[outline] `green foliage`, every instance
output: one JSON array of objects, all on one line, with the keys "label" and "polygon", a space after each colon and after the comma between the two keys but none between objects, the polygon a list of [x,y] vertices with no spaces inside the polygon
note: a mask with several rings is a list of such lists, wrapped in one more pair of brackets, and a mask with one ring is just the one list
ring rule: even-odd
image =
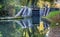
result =
[{"label": "green foliage", "polygon": [[2,7],[2,5],[0,5],[0,10]]},{"label": "green foliage", "polygon": [[27,0],[20,0],[20,4],[23,6],[26,6]]},{"label": "green foliage", "polygon": [[[56,25],[56,23],[59,23],[59,21],[56,21],[60,19],[56,19],[58,16],[57,15],[60,15],[60,11],[52,11],[52,12],[50,12],[48,16],[45,17],[52,20],[50,25],[51,28],[55,28],[56,26],[60,26],[60,25]],[[55,16],[56,16],[56,17]],[[53,20],[52,19],[53,19]],[[56,20],[55,19],[56,19]]]},{"label": "green foliage", "polygon": [[0,33],[0,37],[2,37],[3,36],[1,30]]},{"label": "green foliage", "polygon": [[45,0],[43,1],[53,2],[55,0]]},{"label": "green foliage", "polygon": [[52,28],[60,27],[60,24],[58,25],[57,26],[55,22],[51,22],[50,27],[50,28],[54,29]]},{"label": "green foliage", "polygon": [[56,27],[56,23],[52,22],[50,26],[51,28],[55,28]]},{"label": "green foliage", "polygon": [[52,18],[57,15],[60,14],[60,11],[52,11],[53,12],[50,12],[48,16],[45,17],[47,18]]},{"label": "green foliage", "polygon": [[53,7],[54,1],[55,0],[43,0],[46,1],[50,2],[50,4],[51,6],[49,7]]}]

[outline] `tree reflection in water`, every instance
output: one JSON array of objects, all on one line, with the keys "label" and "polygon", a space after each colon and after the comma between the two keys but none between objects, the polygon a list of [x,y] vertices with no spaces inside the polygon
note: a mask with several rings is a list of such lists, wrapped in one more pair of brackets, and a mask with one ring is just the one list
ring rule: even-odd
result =
[{"label": "tree reflection in water", "polygon": [[8,20],[0,21],[0,28],[1,36],[4,37],[22,37],[23,35],[23,33],[21,32],[25,31],[25,28],[28,28],[32,26],[32,22],[31,19],[24,19],[19,21],[17,20],[11,20],[13,21],[9,20],[11,21]]},{"label": "tree reflection in water", "polygon": [[2,36],[3,37],[15,37],[11,34],[14,34],[15,30],[15,28],[13,26],[13,22],[11,21],[12,22],[4,21],[0,21],[0,29]]}]

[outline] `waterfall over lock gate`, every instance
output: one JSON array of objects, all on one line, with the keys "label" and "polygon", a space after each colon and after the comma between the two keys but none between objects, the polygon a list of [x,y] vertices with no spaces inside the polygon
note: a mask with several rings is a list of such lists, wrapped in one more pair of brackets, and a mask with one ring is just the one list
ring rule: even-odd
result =
[{"label": "waterfall over lock gate", "polygon": [[18,12],[17,13],[15,16],[16,17],[20,16],[24,17],[31,16],[32,12],[31,13],[31,8],[26,7],[22,7],[24,8],[20,8],[22,9]]}]

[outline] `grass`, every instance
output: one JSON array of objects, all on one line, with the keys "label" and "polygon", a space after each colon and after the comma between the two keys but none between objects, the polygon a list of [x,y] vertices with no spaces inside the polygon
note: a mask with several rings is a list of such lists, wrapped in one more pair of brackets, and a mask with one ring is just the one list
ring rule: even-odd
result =
[{"label": "grass", "polygon": [[[60,11],[53,11],[49,13],[50,14],[45,17],[44,18],[51,22],[50,26],[51,28],[55,28],[56,26],[57,21],[56,23],[56,21],[52,20],[52,18],[59,14],[60,14]],[[55,17],[54,19],[56,19]]]},{"label": "grass", "polygon": [[53,11],[51,12],[50,12],[48,16],[45,17],[47,18],[51,18],[57,15],[58,14],[60,14],[60,11]]}]

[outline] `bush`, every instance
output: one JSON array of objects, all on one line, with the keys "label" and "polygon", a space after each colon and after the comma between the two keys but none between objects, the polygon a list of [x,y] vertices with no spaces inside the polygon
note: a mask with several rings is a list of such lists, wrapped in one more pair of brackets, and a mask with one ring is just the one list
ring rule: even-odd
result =
[{"label": "bush", "polygon": [[[54,11],[50,12],[48,16],[45,17],[49,19],[53,21],[49,21],[51,22],[50,27],[55,28],[57,25],[56,26],[57,23],[60,24],[60,12],[58,11]],[[59,26],[60,25],[58,25],[58,26]]]}]

